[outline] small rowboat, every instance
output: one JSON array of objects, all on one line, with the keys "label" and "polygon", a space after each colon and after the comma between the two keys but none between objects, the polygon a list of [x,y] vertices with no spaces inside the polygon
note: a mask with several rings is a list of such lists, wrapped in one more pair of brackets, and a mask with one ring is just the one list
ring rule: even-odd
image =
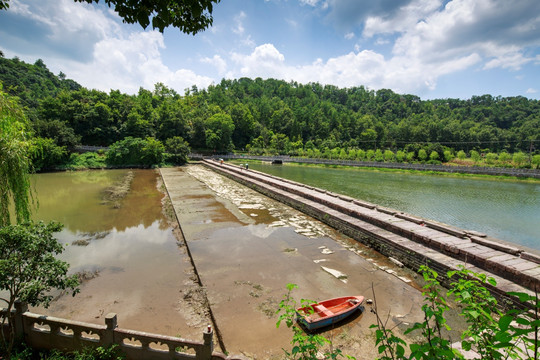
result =
[{"label": "small rowboat", "polygon": [[346,296],[325,300],[318,303],[314,303],[304,307],[296,309],[297,318],[297,322],[308,330],[310,331],[334,324],[354,314],[360,307],[364,301],[364,296]]}]

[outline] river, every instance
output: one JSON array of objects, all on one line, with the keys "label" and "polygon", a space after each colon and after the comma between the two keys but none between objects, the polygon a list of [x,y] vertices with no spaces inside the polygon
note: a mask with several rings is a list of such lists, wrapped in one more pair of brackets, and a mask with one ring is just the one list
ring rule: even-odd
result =
[{"label": "river", "polygon": [[392,172],[351,168],[343,168],[297,165],[293,164],[275,165],[253,162],[248,166],[252,169],[325,189],[429,219],[435,220],[467,230],[474,230],[485,233],[492,237],[540,251],[540,183],[515,180],[502,180],[498,178],[477,178],[421,174],[406,172]]}]

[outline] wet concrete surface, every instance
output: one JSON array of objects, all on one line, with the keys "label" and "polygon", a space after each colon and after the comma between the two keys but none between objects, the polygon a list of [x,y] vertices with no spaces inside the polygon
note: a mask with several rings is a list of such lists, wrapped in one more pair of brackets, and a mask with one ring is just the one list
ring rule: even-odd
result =
[{"label": "wet concrete surface", "polygon": [[[295,283],[300,287],[292,294],[298,302],[303,298],[319,300],[345,295],[363,295],[367,298],[373,298],[372,285],[375,289],[379,313],[389,317],[388,327],[410,324],[423,319],[419,306],[422,302],[421,292],[415,287],[414,274],[405,269],[399,268],[386,259],[316,220],[219,175],[199,165],[191,165],[180,168],[161,169],[162,175],[214,315],[219,332],[229,354],[239,354],[258,359],[283,358],[283,348],[290,348],[291,331],[283,325],[276,329],[278,303],[284,297],[287,283]],[[374,333],[369,327],[377,321],[367,304],[364,313],[344,325],[326,331],[322,334],[331,340],[347,354],[371,360],[377,356]]]}]

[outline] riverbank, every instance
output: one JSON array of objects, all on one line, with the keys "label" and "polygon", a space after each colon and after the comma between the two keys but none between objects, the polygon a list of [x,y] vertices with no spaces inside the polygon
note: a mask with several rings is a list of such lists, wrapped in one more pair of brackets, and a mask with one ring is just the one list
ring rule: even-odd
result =
[{"label": "riverbank", "polygon": [[[268,157],[264,156],[242,155],[219,155],[212,158],[221,158],[229,160],[256,160],[268,162],[279,161],[282,163],[293,163],[332,166],[346,166],[362,168],[369,168],[386,169],[441,173],[482,175],[538,179],[540,182],[540,169],[513,168],[468,166],[455,166],[415,163],[376,162],[328,159],[317,159],[297,157],[282,156]],[[192,155],[194,159],[203,158]]]}]

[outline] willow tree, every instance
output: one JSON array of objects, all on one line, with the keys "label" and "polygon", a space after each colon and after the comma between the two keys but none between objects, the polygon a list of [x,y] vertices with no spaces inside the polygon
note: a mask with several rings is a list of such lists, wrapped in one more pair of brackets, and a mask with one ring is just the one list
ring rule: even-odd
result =
[{"label": "willow tree", "polygon": [[0,83],[0,184],[3,184],[0,188],[0,227],[6,226],[10,224],[10,203],[14,203],[15,218],[18,224],[29,220],[31,207],[32,196],[30,178],[30,159],[29,154],[30,148],[30,144],[28,136],[28,123],[26,118],[22,109],[18,104],[17,99],[3,92]]}]

